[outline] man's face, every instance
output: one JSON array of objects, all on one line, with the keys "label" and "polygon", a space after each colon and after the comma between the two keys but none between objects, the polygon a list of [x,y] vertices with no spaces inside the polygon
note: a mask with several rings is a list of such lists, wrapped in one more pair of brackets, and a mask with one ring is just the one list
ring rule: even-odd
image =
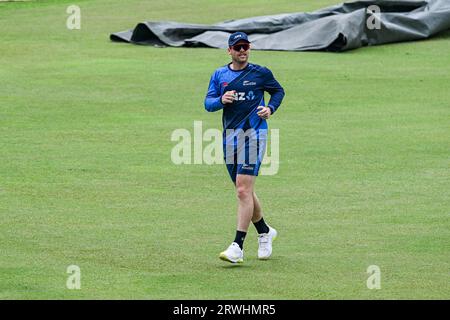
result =
[{"label": "man's face", "polygon": [[249,57],[250,51],[250,43],[249,43],[245,41],[240,41],[233,46],[229,48],[228,47],[228,52],[231,56],[233,61],[234,61],[241,64],[247,62]]}]

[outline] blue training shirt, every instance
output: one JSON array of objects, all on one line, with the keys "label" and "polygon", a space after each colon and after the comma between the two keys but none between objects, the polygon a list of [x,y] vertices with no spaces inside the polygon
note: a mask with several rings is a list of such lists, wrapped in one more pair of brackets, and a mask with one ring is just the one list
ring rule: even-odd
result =
[{"label": "blue training shirt", "polygon": [[[261,118],[257,115],[257,106],[264,106],[264,92],[267,91],[271,96],[268,106],[271,110],[272,114],[277,110],[281,103],[285,94],[283,89],[268,68],[254,64],[249,63],[243,70],[232,70],[229,64],[219,68],[215,71],[211,77],[208,90],[204,103],[206,111],[213,112],[223,109],[222,119],[224,130],[231,129],[241,129],[245,130],[253,128],[257,131],[260,129],[267,129],[267,123],[265,119]],[[227,91],[232,91],[236,91],[233,103],[224,105],[221,101],[222,95]]]}]

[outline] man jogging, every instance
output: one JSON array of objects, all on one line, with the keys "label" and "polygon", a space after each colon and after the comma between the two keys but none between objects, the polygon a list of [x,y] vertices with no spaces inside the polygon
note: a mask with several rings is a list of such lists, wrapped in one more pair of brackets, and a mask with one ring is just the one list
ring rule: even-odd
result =
[{"label": "man jogging", "polygon": [[[238,200],[237,227],[235,239],[229,247],[219,255],[220,259],[234,263],[243,261],[243,243],[251,221],[257,229],[258,235],[258,259],[268,259],[272,253],[272,241],[277,235],[277,231],[266,224],[263,218],[260,202],[254,191],[255,178],[258,174],[265,150],[267,131],[267,120],[279,107],[284,96],[284,91],[269,69],[248,62],[250,51],[250,42],[246,34],[242,32],[237,32],[230,35],[228,42],[228,52],[231,57],[232,62],[216,70],[212,75],[205,101],[205,108],[209,113],[223,109],[222,121],[224,129],[223,138],[224,156],[228,171],[235,186]],[[269,103],[265,107],[264,96],[265,91],[269,93],[271,97]]]}]

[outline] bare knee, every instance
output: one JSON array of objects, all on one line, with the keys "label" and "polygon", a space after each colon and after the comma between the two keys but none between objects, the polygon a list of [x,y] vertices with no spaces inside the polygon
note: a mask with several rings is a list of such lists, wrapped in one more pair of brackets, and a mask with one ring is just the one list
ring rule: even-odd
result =
[{"label": "bare knee", "polygon": [[243,178],[245,179],[237,179],[236,184],[236,191],[238,199],[243,201],[253,199],[253,185],[251,179],[247,179]]},{"label": "bare knee", "polygon": [[253,198],[253,192],[250,187],[244,186],[237,186],[236,190],[237,194],[237,196],[239,199],[240,200],[248,200]]}]

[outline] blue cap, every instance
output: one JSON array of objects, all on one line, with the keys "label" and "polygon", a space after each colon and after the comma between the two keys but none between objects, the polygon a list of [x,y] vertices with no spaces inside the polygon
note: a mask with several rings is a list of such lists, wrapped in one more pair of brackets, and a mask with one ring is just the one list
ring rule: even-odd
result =
[{"label": "blue cap", "polygon": [[246,33],[242,32],[236,32],[232,34],[231,34],[229,38],[228,43],[229,46],[233,46],[235,44],[240,41],[245,41],[249,43],[251,43],[250,42]]}]

